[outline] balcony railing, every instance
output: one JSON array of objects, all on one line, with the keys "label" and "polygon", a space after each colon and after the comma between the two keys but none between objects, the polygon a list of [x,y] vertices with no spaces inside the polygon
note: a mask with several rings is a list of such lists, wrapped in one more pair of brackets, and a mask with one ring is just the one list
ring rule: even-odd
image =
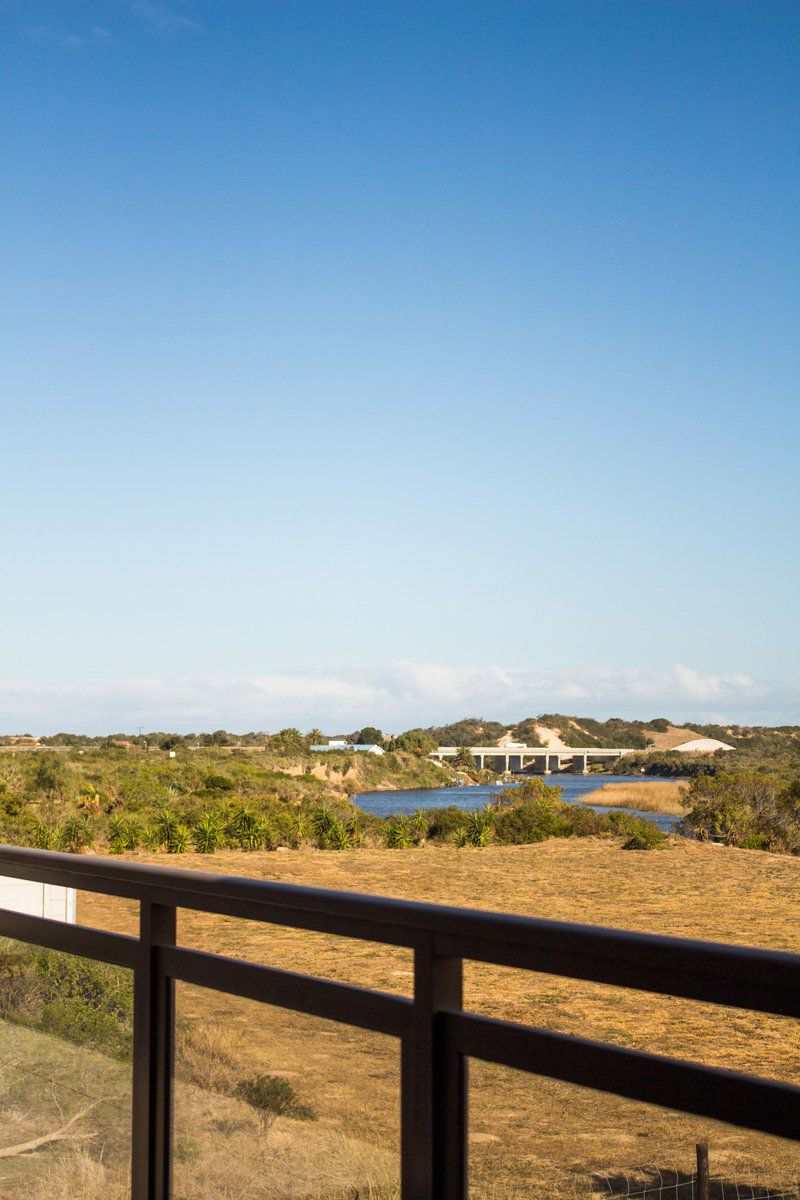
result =
[{"label": "balcony railing", "polygon": [[[169,1200],[171,1193],[175,980],[398,1037],[401,1044],[401,1183],[403,1200],[464,1200],[467,1194],[467,1059],[473,1058],[800,1141],[800,1087],[473,1014],[462,1010],[462,964],[465,959],[796,1018],[800,1016],[800,955],[462,909],[169,868],[5,846],[0,848],[0,874],[136,900],[140,906],[139,938],[0,910],[0,935],[133,969],[134,977],[132,1200]],[[183,908],[410,948],[414,956],[413,998],[398,996],[184,948],[176,943],[176,912]]]}]

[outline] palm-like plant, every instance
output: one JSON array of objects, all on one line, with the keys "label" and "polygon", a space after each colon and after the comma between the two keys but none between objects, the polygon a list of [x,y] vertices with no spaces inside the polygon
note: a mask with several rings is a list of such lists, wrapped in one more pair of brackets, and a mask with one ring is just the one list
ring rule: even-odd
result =
[{"label": "palm-like plant", "polygon": [[171,809],[165,806],[157,813],[155,818],[154,829],[158,845],[170,849],[173,840],[176,832],[181,823],[176,813]]},{"label": "palm-like plant", "polygon": [[69,853],[80,854],[91,844],[92,836],[88,823],[83,817],[76,815],[69,816],[59,830],[57,840],[59,849]]},{"label": "palm-like plant", "polygon": [[333,818],[325,834],[325,847],[334,850],[343,850],[351,848],[352,843],[349,831],[345,823],[335,818]]},{"label": "palm-like plant", "polygon": [[362,822],[359,814],[355,814],[346,822],[346,828],[351,847],[362,847],[364,844],[364,832]]},{"label": "palm-like plant", "polygon": [[195,849],[200,853],[212,853],[220,848],[224,843],[224,831],[222,822],[216,813],[204,812],[197,821],[192,832],[192,838]]},{"label": "palm-like plant", "polygon": [[292,817],[290,835],[292,842],[295,847],[300,847],[305,839],[309,836],[309,823],[302,813],[298,812]]},{"label": "palm-like plant", "polygon": [[172,836],[167,846],[169,853],[176,854],[186,853],[190,850],[192,842],[192,832],[188,825],[178,820],[175,826]]},{"label": "palm-like plant", "polygon": [[329,805],[323,801],[315,810],[311,818],[311,825],[319,848],[325,848],[327,843],[330,830],[336,819],[335,815]]},{"label": "palm-like plant", "polygon": [[410,823],[415,839],[424,840],[427,836],[430,826],[430,822],[428,813],[425,809],[419,808],[412,814]]},{"label": "palm-like plant", "polygon": [[31,834],[31,843],[34,848],[48,850],[53,849],[57,843],[58,831],[54,826],[49,824],[44,821],[37,819],[34,824]]},{"label": "palm-like plant", "polygon": [[142,839],[142,831],[138,821],[131,817],[127,818],[119,814],[115,814],[109,818],[108,831],[109,849],[111,853],[117,854],[137,849]]},{"label": "palm-like plant", "polygon": [[390,818],[387,822],[384,831],[385,843],[387,848],[398,849],[404,849],[412,846],[412,838],[409,823],[405,817],[399,815]]}]

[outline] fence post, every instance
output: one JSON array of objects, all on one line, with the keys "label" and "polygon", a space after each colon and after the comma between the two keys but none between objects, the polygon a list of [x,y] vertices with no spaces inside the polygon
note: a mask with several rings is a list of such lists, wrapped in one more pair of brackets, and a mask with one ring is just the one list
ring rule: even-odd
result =
[{"label": "fence post", "polygon": [[696,1200],[709,1200],[709,1171],[708,1148],[707,1143],[698,1143],[696,1146],[697,1166],[696,1181]]},{"label": "fence post", "polygon": [[436,1012],[460,1010],[462,1006],[462,959],[436,957],[432,935],[426,935],[414,948],[414,1004],[412,1016],[401,1046],[401,1200],[466,1200],[466,1109],[467,1085],[465,1060],[448,1047],[435,1016]]},{"label": "fence post", "polygon": [[132,1200],[171,1200],[172,1087],[174,1048],[174,983],[164,975],[159,962],[159,945],[175,945],[176,925],[176,908],[142,901],[140,911],[140,938],[134,975],[132,1125]]}]

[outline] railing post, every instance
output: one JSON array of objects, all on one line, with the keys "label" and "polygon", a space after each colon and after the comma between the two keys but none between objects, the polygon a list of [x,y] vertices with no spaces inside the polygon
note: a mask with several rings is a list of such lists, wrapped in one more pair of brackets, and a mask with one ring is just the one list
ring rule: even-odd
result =
[{"label": "railing post", "polygon": [[174,945],[176,936],[176,908],[141,901],[140,941],[134,979],[133,1081],[132,1100],[132,1200],[171,1200],[172,1087],[174,1050],[174,983],[161,971],[158,947]]},{"label": "railing post", "polygon": [[466,1116],[467,1096],[466,1061],[448,1046],[436,1012],[461,1010],[463,995],[462,959],[436,957],[433,938],[429,936],[417,944],[414,951],[414,1006],[409,1028],[401,1041],[401,1200],[466,1200],[467,1156]]}]

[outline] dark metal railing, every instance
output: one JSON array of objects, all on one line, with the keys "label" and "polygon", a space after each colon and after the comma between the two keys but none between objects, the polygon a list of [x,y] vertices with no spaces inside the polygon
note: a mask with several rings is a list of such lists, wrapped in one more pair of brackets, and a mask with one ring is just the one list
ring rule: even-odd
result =
[{"label": "dark metal railing", "polygon": [[[6,846],[0,848],[0,874],[137,900],[141,906],[138,938],[0,910],[0,935],[126,967],[134,971],[132,1200],[169,1200],[171,1193],[172,1097],[174,1046],[174,981],[179,980],[400,1038],[401,1045],[401,1183],[403,1200],[463,1200],[467,1193],[467,1059],[478,1059],[800,1141],[800,1087],[467,1013],[462,1004],[463,959],[473,960],[786,1016],[800,1018],[800,955],[446,907],[399,900]],[[183,948],[176,943],[176,912],[180,907],[411,948],[415,957],[412,999]]]}]

